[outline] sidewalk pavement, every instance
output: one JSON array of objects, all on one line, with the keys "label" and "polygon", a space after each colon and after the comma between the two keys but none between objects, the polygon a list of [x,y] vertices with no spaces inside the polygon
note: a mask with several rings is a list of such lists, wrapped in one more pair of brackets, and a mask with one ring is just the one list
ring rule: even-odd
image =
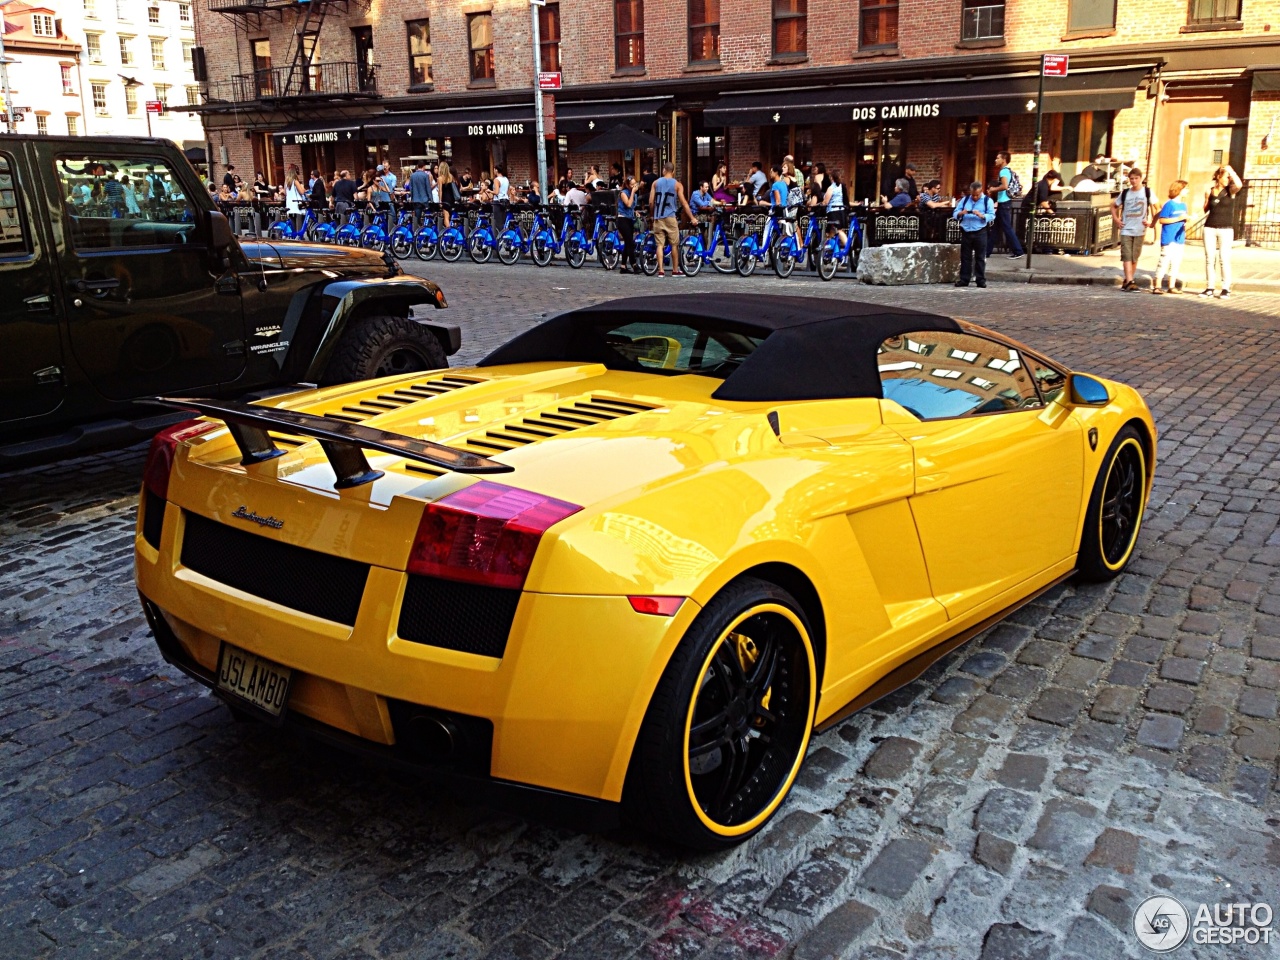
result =
[{"label": "sidewalk pavement", "polygon": [[[1114,248],[1092,256],[1074,256],[1062,254],[1034,254],[1031,269],[1027,271],[1025,257],[1016,261],[1010,260],[1002,253],[995,253],[987,262],[988,279],[1011,282],[1120,286],[1123,278],[1119,249]],[[1280,293],[1280,249],[1248,247],[1238,242],[1231,252],[1232,274],[1231,290],[1235,293]],[[1186,246],[1180,277],[1185,291],[1195,293],[1204,289],[1206,274],[1203,247],[1198,242]],[[1147,243],[1139,260],[1137,278],[1140,289],[1150,289],[1159,256],[1159,245]]]}]

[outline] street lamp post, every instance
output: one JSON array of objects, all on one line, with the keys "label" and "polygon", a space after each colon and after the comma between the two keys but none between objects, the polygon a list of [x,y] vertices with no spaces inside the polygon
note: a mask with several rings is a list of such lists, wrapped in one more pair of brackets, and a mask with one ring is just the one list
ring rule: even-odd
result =
[{"label": "street lamp post", "polygon": [[1033,147],[1033,167],[1030,188],[1033,192],[1027,223],[1026,254],[1025,268],[1031,269],[1035,235],[1038,204],[1034,193],[1038,188],[1040,157],[1042,145],[1042,126],[1045,70],[1042,57],[1041,67],[1039,72],[1038,91],[1036,99],[1036,129]]},{"label": "street lamp post", "polygon": [[539,12],[543,4],[542,0],[530,0],[532,29],[533,67],[533,90],[535,114],[535,154],[537,161],[538,191],[543,204],[547,202],[547,174],[541,89],[539,83],[539,77],[542,68],[540,52],[540,35]]},{"label": "street lamp post", "polygon": [[0,92],[3,96],[6,121],[6,129],[8,133],[16,133],[14,107],[9,83],[8,68],[9,59],[5,54],[3,38],[4,30],[4,24],[3,7],[13,0],[0,0]]}]

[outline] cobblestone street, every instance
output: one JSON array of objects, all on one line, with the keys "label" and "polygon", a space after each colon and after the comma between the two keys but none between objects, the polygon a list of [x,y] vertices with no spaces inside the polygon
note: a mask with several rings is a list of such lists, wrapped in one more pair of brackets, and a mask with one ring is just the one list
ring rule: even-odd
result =
[{"label": "cobblestone street", "polygon": [[[638,291],[749,291],[863,299],[954,314],[1018,337],[1077,369],[1129,382],[1145,393],[1161,429],[1155,489],[1133,563],[1112,584],[1060,586],[942,660],[916,682],[815,739],[796,790],[769,829],[730,854],[691,856],[626,831],[593,837],[498,813],[262,725],[236,722],[221,702],[161,660],[142,617],[131,571],[135,506],[144,446],[0,476],[0,957],[521,958],[788,958],[1087,960],[1146,955],[1131,931],[1135,906],[1161,893],[1190,904],[1265,900],[1280,911],[1280,720],[1280,296],[1244,294],[1225,302],[1086,287],[994,283],[989,289],[873,288],[843,281],[706,276],[660,280],[565,268],[431,263],[411,268],[441,282],[464,338],[455,366],[476,359],[532,322],[565,308]],[[1274,958],[1276,947],[1187,945],[1175,957]]]}]

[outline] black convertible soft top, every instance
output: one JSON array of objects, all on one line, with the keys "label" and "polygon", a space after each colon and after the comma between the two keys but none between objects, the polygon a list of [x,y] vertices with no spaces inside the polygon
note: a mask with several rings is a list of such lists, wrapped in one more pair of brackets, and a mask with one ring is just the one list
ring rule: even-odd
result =
[{"label": "black convertible soft top", "polygon": [[618,299],[556,315],[513,339],[481,360],[480,366],[549,361],[598,362],[617,369],[619,356],[597,331],[601,323],[679,322],[697,329],[731,330],[764,340],[725,380],[712,396],[719,400],[761,402],[883,396],[876,352],[883,340],[915,331],[962,331],[952,318],[918,311],[836,299],[725,293],[688,293]]}]

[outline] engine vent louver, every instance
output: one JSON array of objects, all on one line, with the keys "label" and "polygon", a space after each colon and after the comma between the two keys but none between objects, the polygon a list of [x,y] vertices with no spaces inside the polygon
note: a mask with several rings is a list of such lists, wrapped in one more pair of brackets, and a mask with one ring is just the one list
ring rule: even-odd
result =
[{"label": "engine vent louver", "polygon": [[579,401],[549,409],[468,437],[461,446],[486,454],[506,451],[544,439],[555,437],[589,426],[656,409],[654,405],[594,396],[588,400]]}]

